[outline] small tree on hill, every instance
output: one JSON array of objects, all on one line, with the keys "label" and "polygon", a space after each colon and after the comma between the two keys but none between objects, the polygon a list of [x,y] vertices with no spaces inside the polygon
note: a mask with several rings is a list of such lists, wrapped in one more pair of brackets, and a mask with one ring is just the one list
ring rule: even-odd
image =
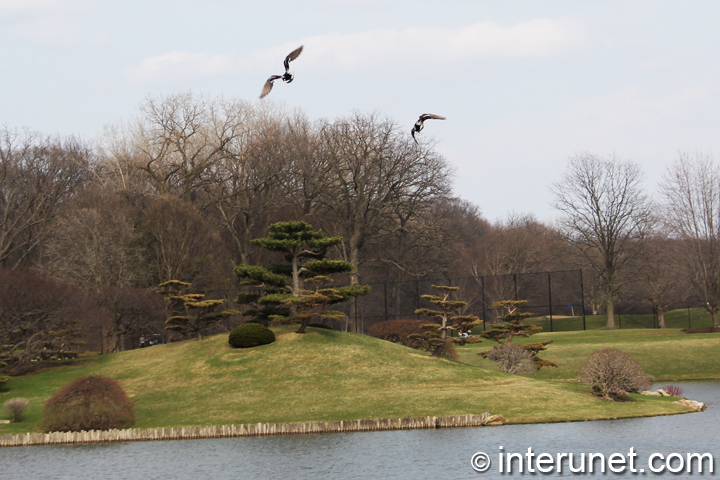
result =
[{"label": "small tree on hill", "polygon": [[[505,310],[506,314],[498,317],[502,324],[493,324],[490,330],[483,332],[480,336],[494,341],[502,345],[511,345],[514,337],[528,337],[536,334],[542,331],[542,327],[524,324],[522,320],[535,316],[530,312],[519,312],[520,308],[524,306],[527,302],[526,300],[505,300],[492,303],[493,308]],[[546,345],[552,343],[552,340],[543,342],[539,342],[522,345],[525,350],[529,351],[538,369],[544,366],[552,366],[557,367],[557,363],[540,358],[536,355],[541,351],[546,350]],[[491,351],[479,352],[483,357],[487,358]],[[501,352],[497,351],[493,353],[496,357]]]},{"label": "small tree on hill", "polygon": [[191,286],[191,284],[175,280],[171,280],[159,285],[159,293],[165,294],[171,310],[174,314],[166,320],[166,329],[178,332],[185,336],[195,336],[198,340],[202,340],[202,331],[207,327],[239,312],[235,310],[215,311],[226,300],[204,300],[205,294],[181,294],[182,291]]},{"label": "small tree on hill", "polygon": [[468,302],[451,300],[450,296],[453,292],[458,291],[460,287],[432,285],[432,288],[441,292],[442,297],[434,295],[425,295],[421,297],[440,308],[440,310],[424,309],[417,309],[414,313],[436,318],[441,322],[437,324],[425,324],[420,326],[424,333],[410,335],[408,338],[420,340],[428,351],[432,351],[432,355],[436,357],[446,356],[445,350],[453,351],[452,344],[476,343],[481,340],[474,338],[470,340],[466,338],[447,339],[447,329],[456,330],[462,333],[469,332],[473,327],[482,323],[478,317],[469,315],[453,315],[454,312],[465,307]]},{"label": "small tree on hill", "polygon": [[[238,295],[237,303],[252,306],[242,314],[253,317],[253,321],[266,324],[272,321],[301,323],[297,333],[304,333],[307,326],[314,319],[338,319],[344,316],[341,312],[324,310],[324,306],[346,301],[353,297],[365,295],[370,291],[370,286],[356,285],[333,288],[325,288],[333,281],[328,275],[353,272],[354,267],[352,263],[324,258],[329,248],[342,242],[342,237],[326,237],[322,231],[313,232],[311,224],[299,222],[280,222],[272,224],[268,227],[269,233],[267,237],[252,240],[253,244],[274,251],[282,253],[286,264],[273,263],[265,267],[245,265],[236,266],[235,273],[243,280],[242,284],[247,287],[254,288],[255,292],[243,292]],[[307,290],[300,287],[302,282],[315,286],[313,290]]]}]

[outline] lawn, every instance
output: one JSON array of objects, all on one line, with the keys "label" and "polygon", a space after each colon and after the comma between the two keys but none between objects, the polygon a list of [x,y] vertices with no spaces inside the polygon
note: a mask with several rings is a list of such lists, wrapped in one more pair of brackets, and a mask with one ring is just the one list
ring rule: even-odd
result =
[{"label": "lawn", "polygon": [[[720,333],[700,334],[686,334],[677,329],[640,329],[605,330],[541,333],[528,338],[517,338],[512,342],[520,344],[541,341],[554,340],[540,356],[559,364],[559,368],[544,368],[532,375],[532,378],[551,380],[569,380],[575,378],[581,365],[592,352],[606,348],[616,348],[628,354],[637,360],[647,373],[651,374],[659,381],[720,379]],[[488,350],[497,343],[486,340],[482,343],[457,348],[462,362],[486,368],[494,368],[493,363],[476,354]]]},{"label": "lawn", "polygon": [[[621,403],[606,402],[588,394],[588,387],[579,384],[545,381],[549,378],[570,378],[571,362],[580,362],[585,351],[615,340],[598,336],[593,346],[582,341],[580,351],[573,353],[573,337],[557,337],[557,355],[564,351],[569,363],[557,371],[539,373],[536,378],[509,375],[485,367],[474,346],[460,349],[465,363],[432,358],[409,348],[363,335],[311,328],[305,335],[294,334],[294,327],[274,328],[278,341],[269,345],[247,349],[231,349],[224,334],[200,341],[189,341],[95,357],[80,365],[61,367],[37,374],[14,378],[0,389],[0,403],[12,397],[28,397],[31,405],[22,424],[0,425],[0,434],[40,431],[41,407],[50,395],[70,380],[88,374],[106,375],[119,380],[135,404],[137,417],[136,428],[156,427],[401,417],[432,415],[436,416],[485,412],[500,413],[513,423],[565,421],[677,413],[687,410],[664,399],[633,396],[633,401]],[[711,348],[716,350],[720,337],[713,337]]]}]

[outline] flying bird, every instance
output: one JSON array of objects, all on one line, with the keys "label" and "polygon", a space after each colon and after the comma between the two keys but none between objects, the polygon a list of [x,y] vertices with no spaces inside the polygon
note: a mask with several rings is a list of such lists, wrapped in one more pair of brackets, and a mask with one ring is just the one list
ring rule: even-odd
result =
[{"label": "flying bird", "polygon": [[411,130],[411,134],[415,142],[418,143],[415,138],[415,134],[423,130],[424,126],[424,122],[429,119],[434,119],[445,120],[446,118],[438,115],[430,114],[422,114],[414,125]]},{"label": "flying bird", "polygon": [[285,59],[284,62],[285,73],[282,75],[273,75],[269,77],[264,86],[261,93],[260,97],[261,99],[267,95],[271,91],[273,86],[273,82],[278,79],[282,79],[285,83],[289,83],[293,81],[294,75],[289,72],[289,63],[297,58],[303,50],[303,46],[300,47],[291,52]]}]

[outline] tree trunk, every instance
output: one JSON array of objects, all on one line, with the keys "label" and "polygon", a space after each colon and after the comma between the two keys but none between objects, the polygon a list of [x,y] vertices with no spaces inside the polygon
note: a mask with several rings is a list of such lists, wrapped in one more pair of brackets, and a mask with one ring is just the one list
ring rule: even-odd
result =
[{"label": "tree trunk", "polygon": [[305,333],[305,330],[307,326],[309,323],[309,321],[303,321],[300,325],[299,329],[296,332],[296,333],[301,334]]},{"label": "tree trunk", "polygon": [[292,266],[292,294],[295,296],[299,296],[299,276],[298,259],[297,255],[293,255]]},{"label": "tree trunk", "polygon": [[607,294],[606,306],[607,318],[607,322],[606,329],[616,329],[615,323],[614,310],[614,300],[612,294],[609,288]]},{"label": "tree trunk", "polygon": [[657,312],[658,324],[658,328],[664,329],[666,326],[664,314],[665,313],[662,309]]},{"label": "tree trunk", "polygon": [[353,265],[353,270],[350,274],[351,284],[353,285],[357,285],[361,282],[359,280],[358,268],[360,256],[360,248],[362,247],[362,243],[361,234],[356,232],[352,236],[350,239],[350,261]]},{"label": "tree trunk", "polygon": [[717,327],[719,326],[718,321],[718,311],[717,309],[713,309],[711,312],[713,327]]}]

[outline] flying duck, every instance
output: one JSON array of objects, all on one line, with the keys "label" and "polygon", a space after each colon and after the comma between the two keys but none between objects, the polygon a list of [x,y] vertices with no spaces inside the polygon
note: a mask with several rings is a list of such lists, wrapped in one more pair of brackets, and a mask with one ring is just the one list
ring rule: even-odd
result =
[{"label": "flying duck", "polygon": [[285,73],[282,75],[273,75],[269,77],[264,86],[261,93],[260,98],[265,97],[271,90],[273,86],[273,82],[278,79],[282,79],[285,83],[289,83],[293,81],[294,75],[289,72],[289,65],[290,61],[295,60],[299,56],[303,49],[303,46],[300,47],[291,52],[284,60]]},{"label": "flying duck", "polygon": [[415,142],[417,143],[417,140],[415,138],[415,134],[423,130],[424,126],[424,121],[431,119],[436,119],[443,120],[447,118],[438,115],[430,114],[422,114],[414,125],[411,130],[411,134]]}]

